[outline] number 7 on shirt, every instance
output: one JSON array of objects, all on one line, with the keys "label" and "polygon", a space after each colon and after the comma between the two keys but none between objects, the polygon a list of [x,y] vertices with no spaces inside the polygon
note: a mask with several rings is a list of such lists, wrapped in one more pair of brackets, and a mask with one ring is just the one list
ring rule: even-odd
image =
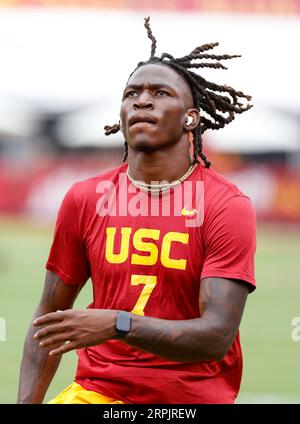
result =
[{"label": "number 7 on shirt", "polygon": [[157,283],[157,276],[141,275],[132,275],[131,278],[131,285],[137,286],[138,285],[143,284],[144,286],[138,299],[134,307],[131,311],[133,313],[137,315],[141,315],[144,316],[144,309],[149,298],[154,288]]}]

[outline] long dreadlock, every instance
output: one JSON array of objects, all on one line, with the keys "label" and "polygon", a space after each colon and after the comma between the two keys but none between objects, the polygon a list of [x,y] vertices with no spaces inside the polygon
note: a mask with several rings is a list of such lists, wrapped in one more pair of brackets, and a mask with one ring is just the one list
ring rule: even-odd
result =
[{"label": "long dreadlock", "polygon": [[[203,151],[202,134],[208,129],[218,130],[233,121],[236,114],[240,114],[250,109],[252,105],[248,103],[244,104],[239,101],[242,99],[251,100],[251,96],[245,94],[226,85],[219,85],[208,81],[191,70],[193,68],[203,68],[228,69],[218,61],[241,57],[240,55],[218,55],[204,53],[219,45],[219,43],[209,43],[197,47],[188,55],[179,58],[175,58],[171,55],[167,53],[163,53],[160,57],[155,56],[157,42],[153,34],[149,22],[151,17],[147,17],[144,25],[147,30],[148,37],[151,41],[151,54],[149,60],[145,62],[139,62],[135,70],[130,74],[129,78],[140,67],[152,63],[159,63],[171,67],[185,79],[189,85],[193,96],[194,106],[201,112],[205,112],[205,116],[200,112],[201,119],[196,128],[192,130],[193,138],[193,163],[199,163],[199,156],[202,160],[208,169],[211,164],[207,159]],[[112,126],[107,125],[104,127],[106,136],[117,132],[121,129],[119,123]],[[125,151],[124,153],[123,162],[126,161],[128,153],[128,145],[125,139],[124,146]],[[215,62],[192,62],[203,59],[215,60]]]}]

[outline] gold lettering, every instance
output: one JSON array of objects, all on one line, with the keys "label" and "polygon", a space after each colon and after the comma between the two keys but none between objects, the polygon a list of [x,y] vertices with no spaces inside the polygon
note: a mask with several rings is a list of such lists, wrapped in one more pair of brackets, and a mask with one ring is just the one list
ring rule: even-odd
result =
[{"label": "gold lettering", "polygon": [[121,227],[121,240],[120,253],[114,253],[114,244],[115,240],[116,228],[114,227],[106,227],[106,239],[105,258],[109,263],[118,264],[125,262],[127,260],[129,251],[129,242],[132,229],[131,227]]},{"label": "gold lettering", "polygon": [[132,254],[131,263],[141,265],[153,265],[157,262],[158,254],[158,248],[155,243],[147,242],[141,240],[144,238],[150,238],[154,240],[159,240],[160,234],[160,230],[151,229],[147,229],[141,228],[136,231],[133,238],[133,244],[136,249],[142,252],[147,252],[151,254],[146,256],[144,255]]},{"label": "gold lettering", "polygon": [[138,299],[134,307],[131,312],[134,314],[144,316],[144,309],[149,298],[157,282],[157,276],[139,275],[132,275],[131,278],[131,285],[137,286],[135,285],[138,285],[143,284],[144,286]]},{"label": "gold lettering", "polygon": [[173,241],[179,242],[187,245],[189,238],[189,233],[169,232],[164,235],[162,244],[161,257],[161,262],[166,268],[182,269],[182,270],[186,269],[186,259],[171,259],[170,254],[171,246]]}]

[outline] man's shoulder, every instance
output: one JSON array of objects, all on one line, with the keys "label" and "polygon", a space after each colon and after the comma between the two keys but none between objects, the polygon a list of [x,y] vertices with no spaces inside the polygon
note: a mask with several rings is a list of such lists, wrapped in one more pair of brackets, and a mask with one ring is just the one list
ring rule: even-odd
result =
[{"label": "man's shoulder", "polygon": [[235,183],[231,181],[223,175],[222,175],[213,169],[209,168],[201,167],[202,174],[202,178],[204,182],[204,186],[205,194],[209,196],[221,196],[225,199],[230,198],[236,196],[246,196],[238,187]]},{"label": "man's shoulder", "polygon": [[202,179],[204,183],[204,208],[206,217],[213,217],[229,208],[234,212],[240,210],[241,206],[252,209],[253,207],[250,197],[241,191],[236,184],[214,170],[202,167]]},{"label": "man's shoulder", "polygon": [[214,170],[202,167],[202,179],[204,182],[204,228],[206,224],[215,226],[217,223],[223,221],[232,224],[230,217],[236,219],[240,222],[242,218],[248,222],[255,222],[255,211],[251,200],[249,196],[241,191],[236,184]]},{"label": "man's shoulder", "polygon": [[71,188],[74,192],[77,197],[85,196],[91,193],[96,193],[96,191],[98,184],[104,181],[114,181],[118,176],[121,172],[125,172],[126,168],[126,164],[123,163],[121,166],[105,171],[92,177],[87,178],[87,179],[74,182]]}]

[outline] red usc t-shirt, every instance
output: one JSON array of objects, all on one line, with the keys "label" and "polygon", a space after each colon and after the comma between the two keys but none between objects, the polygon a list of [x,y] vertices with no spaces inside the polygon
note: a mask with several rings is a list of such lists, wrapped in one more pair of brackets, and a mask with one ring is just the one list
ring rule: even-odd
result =
[{"label": "red usc t-shirt", "polygon": [[[137,194],[142,192],[131,185],[125,173],[128,164],[124,164],[119,168],[73,185],[64,198],[58,216],[53,243],[46,268],[55,273],[67,284],[74,285],[82,284],[91,276],[94,298],[90,308],[125,310],[137,314],[171,320],[181,320],[199,317],[199,292],[202,278],[219,277],[242,280],[248,283],[250,290],[254,290],[255,215],[251,202],[236,186],[212,170],[199,165],[187,180],[193,187],[189,196],[174,203],[175,193],[172,189],[169,197],[170,213],[166,205],[167,194],[146,203],[151,197],[147,192],[139,198]],[[238,334],[226,357],[219,361],[181,363],[169,361],[157,356],[132,347],[120,340],[110,340],[100,345],[78,350],[78,364],[76,381],[85,388],[130,403],[233,403],[239,390],[242,371],[242,354]],[[195,217],[199,218],[198,225],[188,225]],[[175,209],[181,211],[176,216]],[[125,211],[127,205],[130,215]]]}]

